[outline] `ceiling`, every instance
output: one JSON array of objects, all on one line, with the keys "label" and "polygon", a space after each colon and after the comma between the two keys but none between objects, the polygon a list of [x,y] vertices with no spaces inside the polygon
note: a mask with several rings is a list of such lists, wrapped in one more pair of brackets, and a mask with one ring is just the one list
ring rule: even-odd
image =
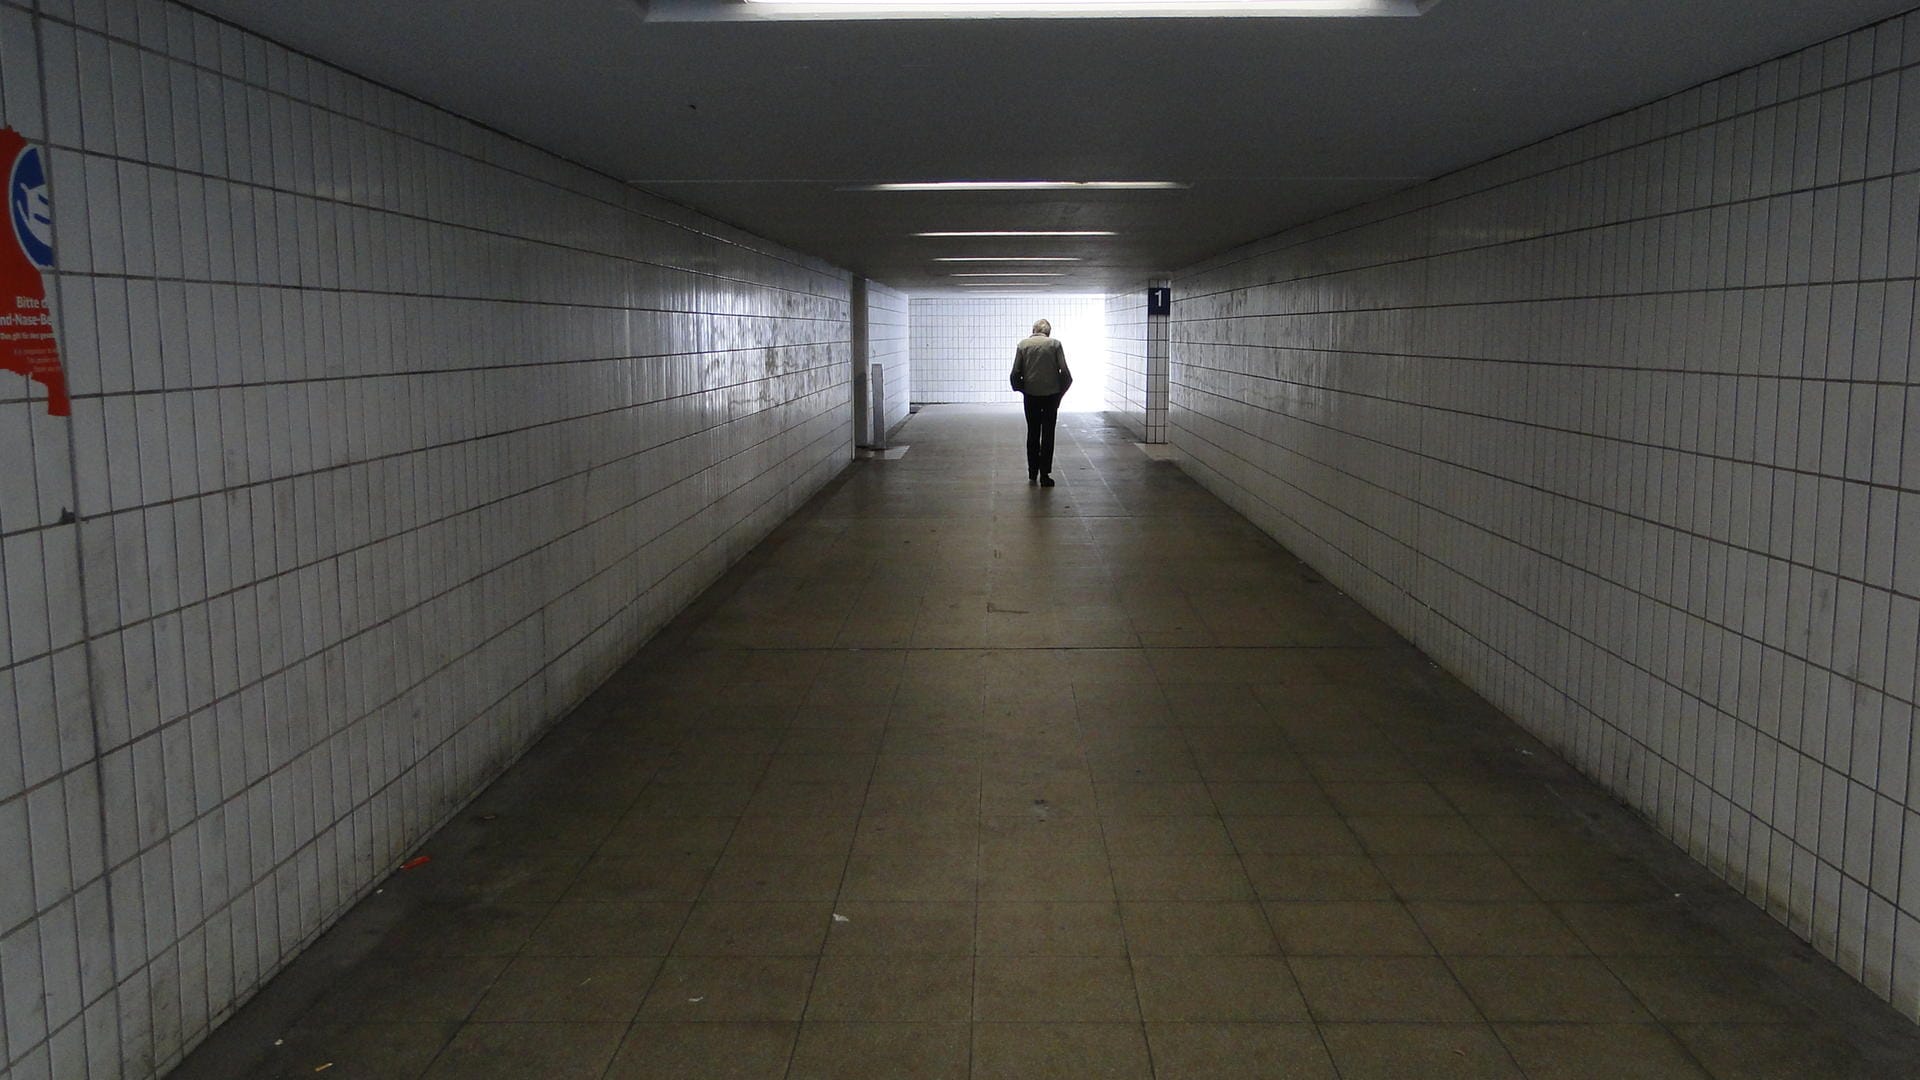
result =
[{"label": "ceiling", "polygon": [[[781,22],[647,22],[635,0],[191,0],[201,9],[714,216],[896,287],[922,293],[958,286],[951,273],[1046,269],[1060,291],[1106,291],[1191,264],[1222,250],[1909,9],[1914,0],[1445,0],[1419,18],[1142,19]],[[956,179],[1169,179],[1192,185],[1176,191],[903,193],[844,190],[849,184]],[[912,232],[975,229],[1115,230],[1111,239],[914,239]],[[981,255],[1078,257],[1048,266],[934,263],[935,257]]]}]

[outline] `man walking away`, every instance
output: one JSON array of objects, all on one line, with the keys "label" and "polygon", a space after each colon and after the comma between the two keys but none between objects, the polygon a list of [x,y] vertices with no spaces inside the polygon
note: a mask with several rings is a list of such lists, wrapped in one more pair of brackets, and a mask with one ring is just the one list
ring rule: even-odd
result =
[{"label": "man walking away", "polygon": [[1034,322],[1031,335],[1018,344],[1010,381],[1013,389],[1022,392],[1027,424],[1028,485],[1056,486],[1051,476],[1057,419],[1060,403],[1072,380],[1062,345],[1051,337],[1051,325],[1047,319]]}]

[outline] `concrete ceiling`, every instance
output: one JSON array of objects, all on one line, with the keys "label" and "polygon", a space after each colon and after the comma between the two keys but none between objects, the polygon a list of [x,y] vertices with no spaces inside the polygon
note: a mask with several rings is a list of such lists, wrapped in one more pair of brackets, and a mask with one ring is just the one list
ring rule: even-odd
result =
[{"label": "concrete ceiling", "polygon": [[[1049,266],[1061,291],[1103,291],[1143,278],[1906,10],[1911,0],[1446,0],[1419,18],[764,22],[646,22],[634,0],[192,0],[205,11],[855,272],[919,293],[953,287],[952,271],[1025,269],[933,263],[937,255],[1075,255],[1083,261]],[[885,181],[1102,178],[1183,180],[1188,190],[1096,193],[892,193],[842,190],[847,185]],[[1117,238],[1026,240],[913,239],[911,232],[972,229],[1107,229]]]}]

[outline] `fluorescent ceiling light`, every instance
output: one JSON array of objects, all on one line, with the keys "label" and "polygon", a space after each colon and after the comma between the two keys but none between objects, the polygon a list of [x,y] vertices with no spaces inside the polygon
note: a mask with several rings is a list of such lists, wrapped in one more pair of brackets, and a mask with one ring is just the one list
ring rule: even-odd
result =
[{"label": "fluorescent ceiling light", "polygon": [[1045,190],[1158,190],[1183,189],[1190,185],[1174,181],[1132,180],[1099,180],[1077,181],[1047,180],[987,181],[970,180],[966,181],[898,182],[857,185],[846,190],[890,191],[907,192],[952,191]]},{"label": "fluorescent ceiling light", "polygon": [[956,272],[947,276],[958,278],[1054,278],[1066,276],[1060,273],[1040,272]]},{"label": "fluorescent ceiling light", "polygon": [[1111,237],[1117,235],[1114,231],[1054,231],[1032,230],[1001,230],[999,231],[951,231],[914,233],[914,237],[933,238],[1024,237]]},{"label": "fluorescent ceiling light", "polygon": [[1035,263],[1072,262],[1081,261],[1078,257],[1026,257],[985,256],[981,257],[943,257],[935,259],[936,262],[1002,262]]},{"label": "fluorescent ceiling light", "polygon": [[746,0],[749,13],[765,18],[1043,18],[1248,16],[1287,17],[1411,16],[1420,14],[1434,0]]}]

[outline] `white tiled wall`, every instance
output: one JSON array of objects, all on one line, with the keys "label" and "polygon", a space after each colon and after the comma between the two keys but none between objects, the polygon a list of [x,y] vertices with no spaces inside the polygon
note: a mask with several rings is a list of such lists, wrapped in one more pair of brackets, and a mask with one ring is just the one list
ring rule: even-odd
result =
[{"label": "white tiled wall", "polygon": [[912,398],[912,375],[908,339],[908,298],[905,294],[869,280],[866,284],[867,360],[870,365],[885,365],[885,417],[890,428],[906,420]]},{"label": "white tiled wall", "polygon": [[52,421],[21,379],[0,374],[0,1058],[0,1077],[150,1077],[170,1064],[688,599],[851,457],[847,277],[162,0],[42,1],[45,18],[0,1],[0,115],[49,150],[60,272],[50,281],[76,415]]},{"label": "white tiled wall", "polygon": [[1105,300],[1105,326],[1108,360],[1106,390],[1106,410],[1140,441],[1146,438],[1146,410],[1148,331],[1146,288],[1144,284],[1108,295]]},{"label": "white tiled wall", "polygon": [[1913,727],[1920,612],[1920,367],[1913,363],[1920,222],[1920,16],[1909,16],[1716,81],[1196,267],[1175,279],[1171,437],[1194,474],[1653,820],[1679,843],[1911,1016],[1920,1017],[1920,784]]},{"label": "white tiled wall", "polygon": [[913,297],[910,303],[910,332],[915,401],[929,403],[1019,403],[1007,382],[1016,344],[1030,334],[1032,324],[1041,317],[1051,321],[1054,337],[1062,343],[1076,381],[1063,406],[1095,408],[1105,400],[1105,300],[1102,296],[1036,295],[1024,297]]},{"label": "white tiled wall", "polygon": [[1147,293],[1150,288],[1167,286],[1166,280],[1154,280],[1106,297],[1106,321],[1108,345],[1107,409],[1142,442],[1163,443],[1167,441],[1166,415],[1170,320],[1166,315],[1148,315]]}]

